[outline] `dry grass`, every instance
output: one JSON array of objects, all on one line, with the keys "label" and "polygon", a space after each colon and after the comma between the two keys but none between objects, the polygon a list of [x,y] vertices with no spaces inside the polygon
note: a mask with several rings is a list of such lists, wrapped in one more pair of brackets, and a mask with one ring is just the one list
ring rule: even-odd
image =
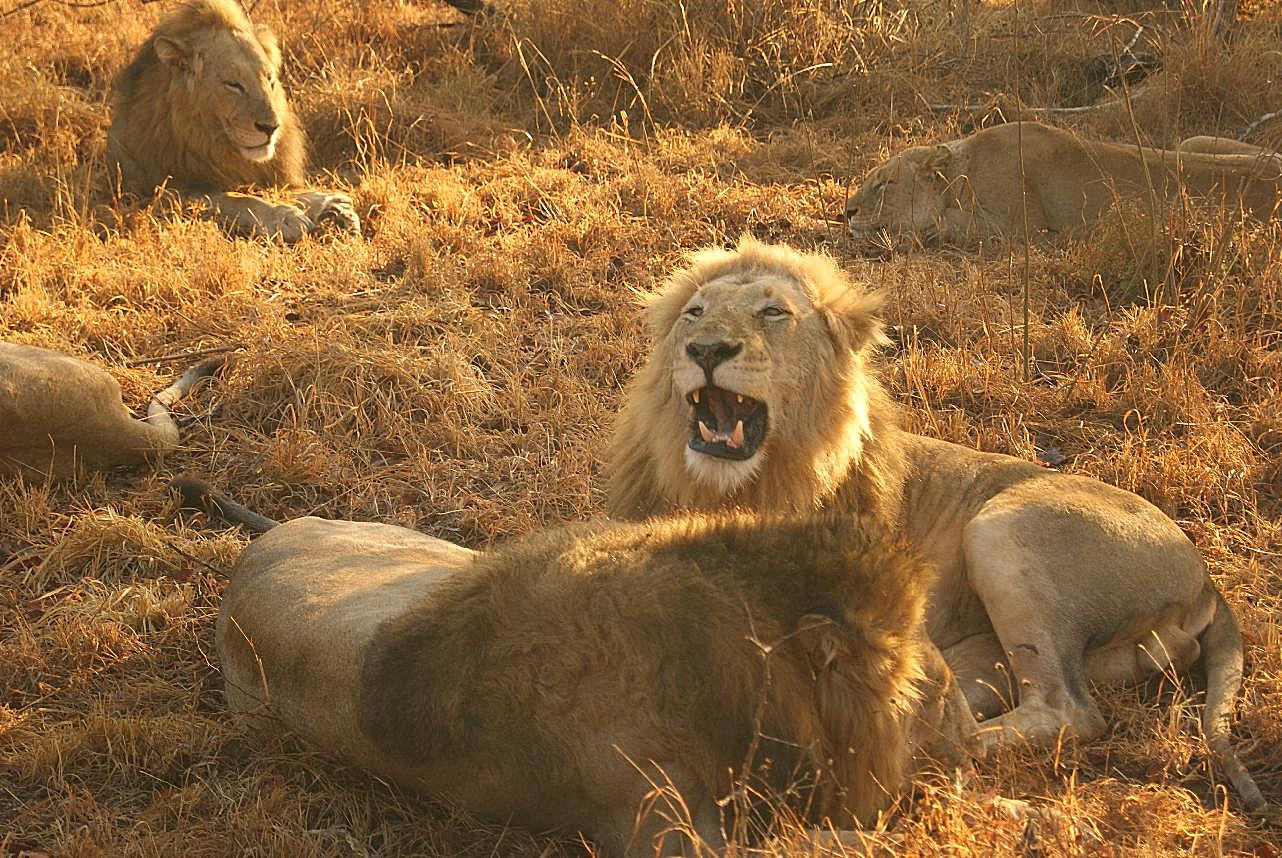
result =
[{"label": "dry grass", "polygon": [[[1236,735],[1267,797],[1282,802],[1282,228],[1208,218],[1151,226],[1118,218],[1076,245],[1030,252],[1030,382],[1022,381],[1022,258],[943,251],[861,259],[832,222],[850,180],[899,145],[948,137],[976,121],[929,112],[927,102],[1074,104],[1094,96],[1083,66],[1131,37],[1119,14],[1146,23],[1145,47],[1165,56],[1166,69],[1134,108],[1074,119],[1073,127],[1119,138],[1231,132],[1281,103],[1282,27],[1276,7],[1256,2],[1229,47],[1142,4],[978,6],[962,40],[947,2],[512,0],[504,16],[469,25],[434,3],[262,0],[255,14],[284,32],[289,84],[314,141],[315,169],[352,188],[368,234],[289,248],[224,238],[212,225],[114,208],[101,180],[109,82],[165,6],[127,0],[89,9],[49,1],[3,20],[0,73],[0,338],[60,348],[108,366],[138,408],[179,366],[139,359],[239,342],[231,370],[192,399],[185,449],[160,467],[51,488],[0,482],[0,855],[40,849],[67,856],[579,855],[580,845],[487,826],[396,790],[286,736],[258,733],[223,709],[211,635],[222,579],[244,539],[179,515],[164,487],[169,476],[192,467],[273,517],[310,514],[398,523],[473,546],[600,511],[599,457],[625,381],[646,349],[631,300],[691,249],[743,233],[829,250],[865,280],[888,290],[896,343],[886,354],[887,376],[916,430],[1029,458],[1053,449],[1069,468],[1136,490],[1178,519],[1204,552],[1249,637],[1249,672]],[[893,824],[900,855],[1078,854],[1074,832],[1046,832],[1033,847],[983,802],[992,794],[1031,796],[1099,835],[1091,855],[1273,855],[1280,837],[1228,808],[1195,729],[1189,689],[1106,694],[1109,737],[1055,754],[1013,753],[954,779],[923,780],[919,797]],[[801,834],[784,851],[812,854]]]}]

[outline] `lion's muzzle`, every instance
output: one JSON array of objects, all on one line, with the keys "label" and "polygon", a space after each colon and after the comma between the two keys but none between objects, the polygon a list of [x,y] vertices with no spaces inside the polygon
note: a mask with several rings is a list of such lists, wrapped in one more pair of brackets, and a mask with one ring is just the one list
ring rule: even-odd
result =
[{"label": "lion's muzzle", "polygon": [[766,434],[768,410],[764,402],[715,386],[710,385],[692,391],[686,398],[694,409],[691,424],[692,436],[687,446],[694,451],[722,458],[741,460],[749,459],[756,454]]}]

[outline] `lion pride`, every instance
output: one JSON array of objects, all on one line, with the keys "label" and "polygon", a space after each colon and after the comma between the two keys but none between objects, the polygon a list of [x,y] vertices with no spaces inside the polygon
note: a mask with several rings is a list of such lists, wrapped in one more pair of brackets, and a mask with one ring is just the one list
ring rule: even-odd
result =
[{"label": "lion pride", "polygon": [[111,123],[108,134],[108,166],[126,191],[147,196],[162,188],[203,205],[209,215],[232,233],[269,235],[291,243],[329,223],[350,232],[359,232],[359,219],[347,194],[297,190],[291,202],[275,202],[255,194],[262,188],[302,189],[305,185],[305,135],[288,104],[280,78],[281,54],[274,34],[265,27],[254,27],[235,0],[191,0],[167,16],[153,31],[133,60],[115,80]]},{"label": "lion pride", "polygon": [[[615,518],[638,518],[685,509],[747,508],[768,513],[832,513],[875,517],[905,536],[938,570],[925,623],[975,712],[985,718],[979,737],[986,748],[1012,743],[1055,744],[1064,727],[1086,740],[1100,735],[1107,726],[1089,686],[1138,682],[1160,670],[1185,670],[1200,660],[1208,677],[1202,723],[1209,744],[1248,808],[1261,808],[1265,800],[1230,745],[1230,719],[1242,678],[1243,644],[1238,625],[1194,547],[1176,524],[1139,496],[1090,478],[1052,471],[1023,460],[904,432],[870,363],[872,348],[882,340],[878,296],[854,287],[830,257],[743,238],[735,250],[704,249],[650,298],[645,312],[654,348],[632,382],[607,456],[608,510]],[[1008,711],[1002,693],[1016,700]]]},{"label": "lion pride", "polygon": [[[300,518],[282,525],[251,515],[253,526],[270,528],[236,560],[220,609],[215,637],[230,707],[263,713],[355,764],[499,822],[585,833],[606,855],[704,854],[748,822],[741,786],[778,801],[789,795],[799,813],[840,826],[871,822],[905,782],[914,751],[959,760],[967,739],[950,728],[966,707],[921,622],[932,573],[911,550],[872,521],[686,515],[636,524],[593,522],[527,536],[485,554],[389,525]],[[245,509],[194,480],[178,483],[190,503],[239,522]]]},{"label": "lion pride", "polygon": [[1092,224],[1109,213],[1121,197],[1153,202],[1160,213],[1182,192],[1268,218],[1278,209],[1280,173],[1272,159],[1251,158],[1236,150],[1197,143],[1178,151],[1084,139],[1062,129],[1027,121],[985,128],[957,141],[906,148],[872,170],[845,206],[847,228],[859,238],[884,230],[895,236],[964,245],[1000,237],[1012,238],[1059,234]]}]

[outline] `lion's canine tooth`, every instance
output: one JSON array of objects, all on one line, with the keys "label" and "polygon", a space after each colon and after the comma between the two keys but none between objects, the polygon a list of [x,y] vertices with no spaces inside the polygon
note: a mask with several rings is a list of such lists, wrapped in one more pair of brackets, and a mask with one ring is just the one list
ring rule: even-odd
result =
[{"label": "lion's canine tooth", "polygon": [[744,396],[741,394],[736,394],[736,399],[738,404],[742,404],[744,400]]},{"label": "lion's canine tooth", "polygon": [[715,436],[703,421],[698,421],[699,430],[702,438],[706,442],[712,442]]},{"label": "lion's canine tooth", "polygon": [[739,420],[736,424],[735,428],[729,442],[729,446],[736,448],[742,447],[744,440],[744,428],[743,421]]},{"label": "lion's canine tooth", "polygon": [[698,404],[700,401],[700,393],[699,389],[695,389],[691,395],[692,400],[694,404]]}]

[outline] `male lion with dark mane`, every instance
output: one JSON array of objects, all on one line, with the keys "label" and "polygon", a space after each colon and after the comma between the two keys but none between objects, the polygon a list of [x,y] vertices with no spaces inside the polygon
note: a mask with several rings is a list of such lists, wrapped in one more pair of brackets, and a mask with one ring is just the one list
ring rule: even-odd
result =
[{"label": "male lion with dark mane", "polygon": [[301,188],[305,186],[305,135],[290,109],[279,78],[282,57],[275,37],[267,27],[254,27],[235,0],[192,0],[163,19],[115,82],[111,125],[108,134],[108,164],[127,191],[145,196],[163,188],[205,205],[207,214],[233,233],[268,235],[292,243],[326,223],[351,232],[359,232],[359,219],[347,194],[312,191],[294,193],[293,203],[280,203],[236,190],[258,188]]},{"label": "male lion with dark mane", "polygon": [[1084,139],[1068,131],[1033,122],[1018,122],[983,129],[964,138],[937,145],[906,148],[872,171],[844,207],[848,229],[858,237],[884,230],[897,237],[914,236],[923,240],[965,245],[999,237],[1014,238],[1062,233],[1099,221],[1122,197],[1154,201],[1159,216],[1181,192],[1266,219],[1277,211],[1280,175],[1276,161],[1242,155],[1243,150],[1199,143],[1212,138],[1193,138],[1194,144],[1176,151]]},{"label": "male lion with dark mane", "polygon": [[[635,524],[592,522],[529,536],[482,554],[404,528],[302,517],[277,527],[193,480],[178,481],[191,504],[268,532],[243,551],[230,575],[215,634],[229,704],[236,710],[269,714],[308,739],[403,785],[433,793],[490,820],[587,834],[607,855],[705,854],[700,847],[724,848],[724,832],[739,832],[758,802],[735,789],[796,800],[799,813],[840,826],[871,822],[903,786],[917,745],[956,759],[949,719],[966,705],[925,633],[921,618],[933,574],[898,538],[884,538],[877,522],[692,515]],[[655,785],[672,787],[674,795],[655,794]]]},{"label": "male lion with dark mane", "polygon": [[[893,408],[868,363],[870,351],[882,338],[878,296],[855,288],[830,258],[743,238],[735,250],[704,249],[649,300],[646,316],[654,342],[652,354],[631,383],[607,458],[608,510],[615,518],[636,518],[683,509],[750,508],[761,512],[874,516],[906,537],[940,571],[927,608],[927,629],[959,682],[972,710],[987,719],[979,736],[985,748],[1024,742],[1053,746],[1066,726],[1084,740],[1099,736],[1107,726],[1088,686],[1139,682],[1158,671],[1185,670],[1201,659],[1208,679],[1202,721],[1206,738],[1248,808],[1263,807],[1264,799],[1230,745],[1230,714],[1242,679],[1243,643],[1237,623],[1194,547],[1177,525],[1141,497],[1093,479],[1056,472],[1010,456],[987,453],[901,431]],[[1012,674],[1016,704],[1009,712],[996,689],[1007,689]]]}]

